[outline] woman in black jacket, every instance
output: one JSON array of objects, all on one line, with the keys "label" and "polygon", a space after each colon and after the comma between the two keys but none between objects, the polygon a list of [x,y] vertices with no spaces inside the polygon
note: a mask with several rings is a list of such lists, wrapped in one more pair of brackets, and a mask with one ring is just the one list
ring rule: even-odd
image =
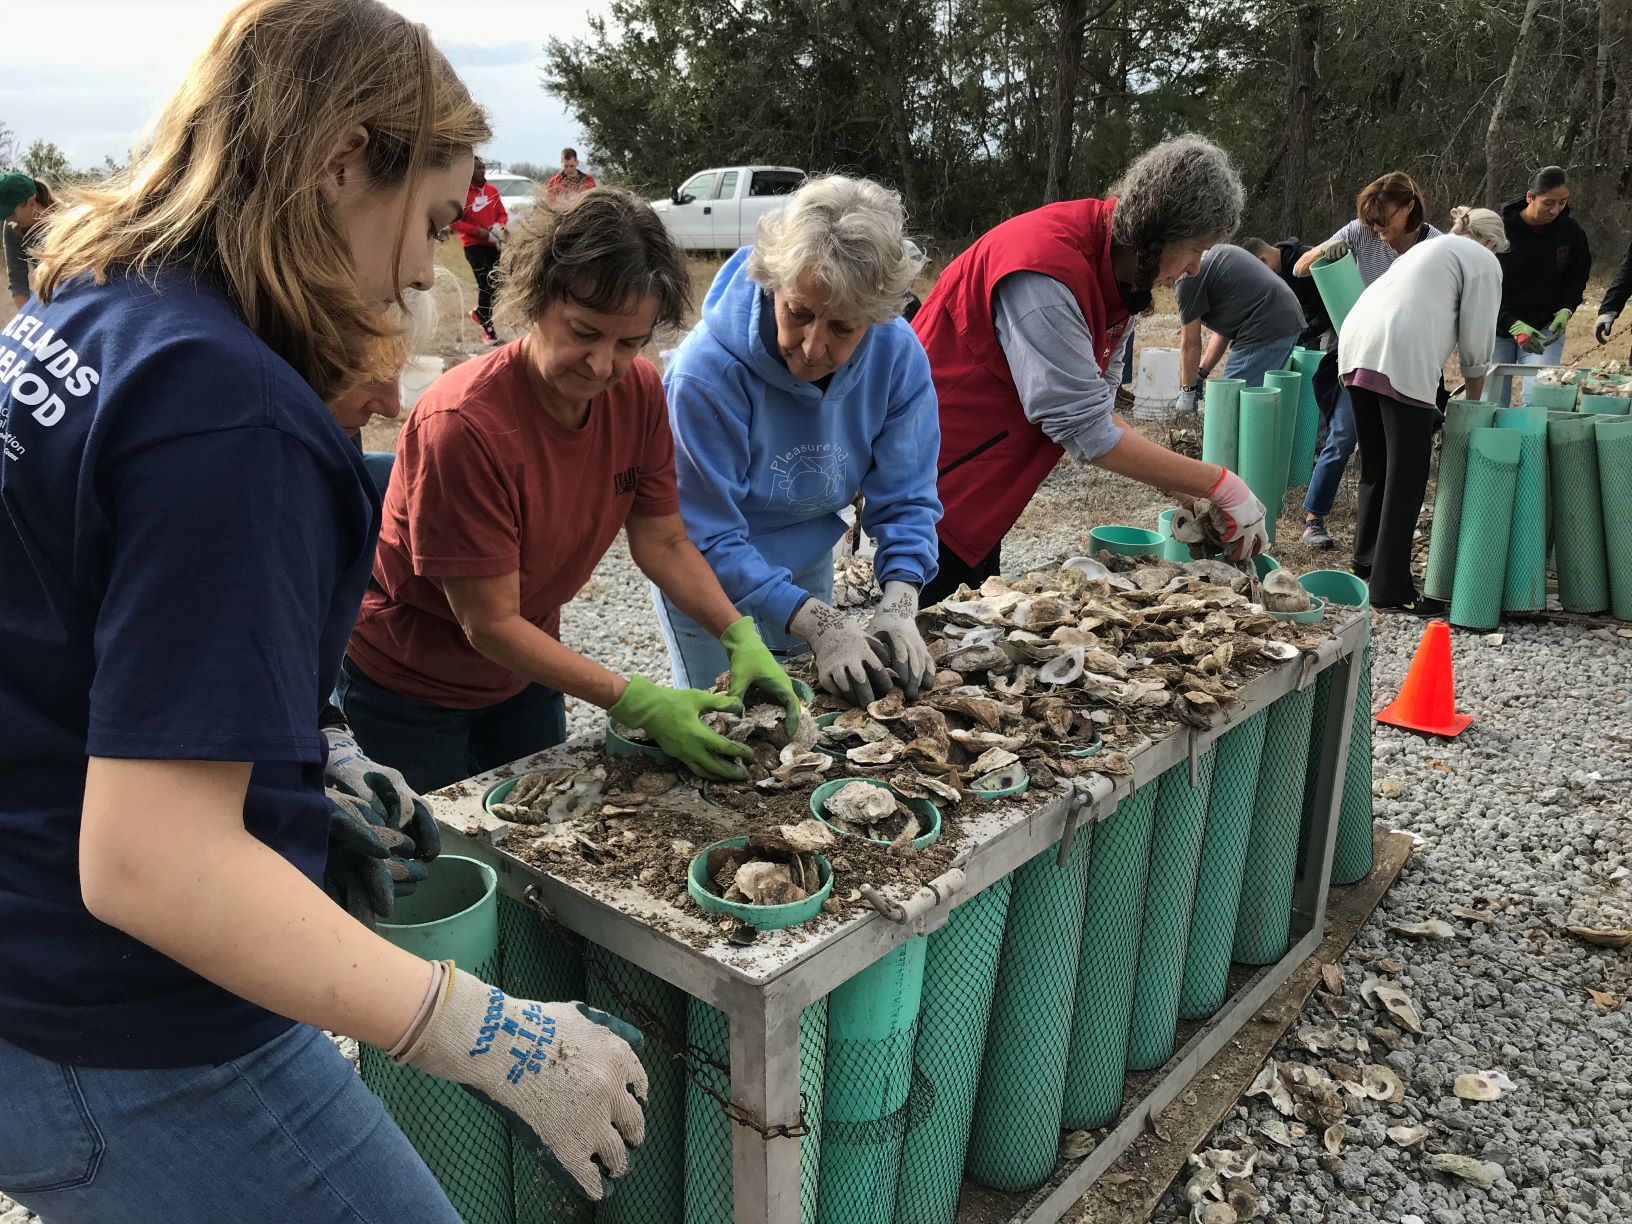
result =
[{"label": "woman in black jacket", "polygon": [[1600,346],[1608,344],[1614,323],[1632,295],[1632,243],[1629,244],[1615,276],[1611,282],[1600,305],[1595,327],[1595,339]]},{"label": "woman in black jacket", "polygon": [[[1524,197],[1507,203],[1501,210],[1510,249],[1499,257],[1503,270],[1503,292],[1497,327],[1495,359],[1498,364],[1561,365],[1567,321],[1581,304],[1590,272],[1591,257],[1586,233],[1569,213],[1570,190],[1564,168],[1549,165],[1535,174]],[[1492,378],[1490,401],[1504,407],[1508,404],[1510,378]],[[1532,379],[1525,379],[1523,393],[1527,399]]]}]

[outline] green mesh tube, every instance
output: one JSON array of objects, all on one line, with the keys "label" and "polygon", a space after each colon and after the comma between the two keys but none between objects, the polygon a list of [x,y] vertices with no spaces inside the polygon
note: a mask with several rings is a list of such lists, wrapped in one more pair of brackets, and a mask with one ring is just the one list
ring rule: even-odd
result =
[{"label": "green mesh tube", "polygon": [[834,990],[829,999],[818,1217],[819,1224],[890,1224],[894,1213],[908,1116],[907,1102],[913,1079],[913,1047],[921,1000],[927,939],[914,937]]},{"label": "green mesh tube", "polygon": [[[459,1085],[392,1062],[381,1050],[362,1044],[359,1067],[365,1084],[377,1095],[444,1190],[466,1224],[512,1224],[511,1136],[502,1118]],[[499,979],[498,917],[495,874],[489,866],[461,856],[444,855],[431,865],[427,879],[395,904],[392,923],[379,923],[378,932],[392,944],[428,958],[455,960],[459,967],[489,983]]]},{"label": "green mesh tube", "polygon": [[1236,921],[1268,715],[1267,711],[1260,711],[1219,738],[1214,751],[1215,764],[1189,939],[1177,1015],[1186,1020],[1204,1019],[1214,1014],[1225,1002]]},{"label": "green mesh tube", "polygon": [[1170,768],[1159,780],[1129,1039],[1128,1069],[1147,1070],[1163,1065],[1173,1052],[1180,995],[1193,916],[1204,835],[1217,755],[1210,751],[1200,759],[1196,784],[1192,787],[1188,762]]},{"label": "green mesh tube", "polygon": [[1096,1128],[1107,1124],[1118,1114],[1122,1099],[1149,858],[1158,787],[1150,783],[1123,801],[1097,829],[1088,878],[1061,1124],[1067,1129]]},{"label": "green mesh tube", "polygon": [[1423,587],[1425,593],[1434,599],[1449,600],[1454,582],[1468,453],[1468,435],[1472,429],[1491,427],[1496,405],[1487,402],[1452,400],[1446,405],[1446,418],[1442,433],[1428,556]]},{"label": "green mesh tube", "polygon": [[1471,431],[1455,572],[1448,620],[1462,628],[1492,629],[1500,622],[1513,511],[1513,497],[1519,469],[1522,437],[1518,430],[1481,428]]},{"label": "green mesh tube", "polygon": [[1329,262],[1323,258],[1317,259],[1312,266],[1311,272],[1333,326],[1334,333],[1340,333],[1344,321],[1364,290],[1365,286],[1352,253],[1348,253],[1335,262]]},{"label": "green mesh tube", "polygon": [[678,1219],[683,1208],[685,1172],[684,1139],[686,1085],[682,1073],[654,1027],[673,1041],[686,1029],[686,995],[676,987],[592,943],[586,947],[586,1002],[649,1033],[640,1057],[649,1079],[645,1142],[631,1156],[629,1172],[619,1180],[612,1196],[595,1207],[595,1224],[651,1224]]},{"label": "green mesh tube", "polygon": [[928,938],[920,1019],[914,1051],[914,1085],[893,1224],[952,1224],[957,1208],[981,1062],[988,1044],[988,1025],[1013,883],[1012,872],[954,910],[945,924]]},{"label": "green mesh tube", "polygon": [[1606,533],[1606,550],[1611,612],[1619,620],[1632,620],[1632,417],[1598,418],[1595,425],[1603,516]]},{"label": "green mesh tube", "polygon": [[1252,965],[1268,965],[1283,956],[1287,948],[1308,751],[1314,687],[1286,694],[1269,707],[1234,938],[1233,960]]},{"label": "green mesh tube", "polygon": [[965,1173],[980,1184],[1004,1191],[1031,1190],[1047,1179],[1056,1161],[1085,896],[1094,830],[1085,824],[1078,829],[1064,868],[1057,866],[1055,849],[1046,850],[1017,870],[998,972],[986,1054],[982,1063]]},{"label": "green mesh tube", "polygon": [[1503,598],[1503,610],[1509,612],[1537,611],[1545,608],[1546,592],[1547,488],[1546,409],[1539,406],[1496,410],[1494,427],[1513,430],[1521,436],[1520,460],[1516,478]]},{"label": "green mesh tube", "polygon": [[1281,396],[1278,388],[1247,388],[1240,393],[1239,428],[1239,467],[1235,469],[1266,509],[1266,526],[1271,544],[1275,541],[1277,520],[1284,501],[1286,464],[1281,449]]},{"label": "green mesh tube", "polygon": [[[1349,885],[1369,875],[1373,866],[1372,740],[1371,633],[1368,584],[1353,574],[1341,571],[1316,571],[1300,576],[1300,583],[1312,594],[1326,599],[1330,606],[1367,608],[1366,636],[1356,660],[1360,670],[1353,708],[1340,814],[1330,880],[1335,884]],[[1311,758],[1306,784],[1311,784],[1318,769],[1318,741],[1311,737]]]},{"label": "green mesh tube", "polygon": [[[700,1057],[694,1059],[694,1078],[687,1083],[685,1109],[685,1224],[734,1224],[732,1144],[736,1128],[717,1099],[708,1094],[698,1081],[726,1100],[730,1100],[731,1078],[722,1068],[730,1065],[728,1020],[724,1013],[697,998],[688,998],[687,1041],[694,1051],[719,1065],[712,1065]],[[800,1200],[802,1224],[815,1224],[819,1181],[828,1000],[823,998],[803,1009],[800,1020],[800,1082],[803,1112],[810,1133],[800,1139]]]},{"label": "green mesh tube", "polygon": [[1605,531],[1599,478],[1596,431],[1593,417],[1571,414],[1548,420],[1547,435],[1554,546],[1560,604],[1566,611],[1591,614],[1604,611],[1609,605]]},{"label": "green mesh tube", "polygon": [[1220,378],[1205,382],[1202,461],[1238,470],[1239,403],[1240,393],[1245,387],[1244,380]]},{"label": "green mesh tube", "polygon": [[1587,414],[1626,415],[1632,408],[1632,401],[1624,396],[1598,395],[1583,395],[1579,399],[1578,412]]},{"label": "green mesh tube", "polygon": [[1319,426],[1319,407],[1313,383],[1317,369],[1326,356],[1321,350],[1298,347],[1293,350],[1290,361],[1292,367],[1304,375],[1295,428],[1289,482],[1293,486],[1307,486],[1311,478],[1316,455],[1316,445]]},{"label": "green mesh tube", "polygon": [[[577,1000],[584,998],[584,975],[582,961],[575,947],[550,927],[526,904],[501,895],[498,900],[499,936],[502,962],[499,983],[504,990],[519,997],[546,1001]],[[593,1219],[593,1206],[557,1183],[512,1135],[511,1158],[515,1224],[584,1224]]]},{"label": "green mesh tube", "polygon": [[1264,376],[1264,387],[1275,387],[1281,394],[1278,417],[1279,426],[1278,445],[1279,453],[1283,460],[1282,493],[1293,485],[1292,464],[1298,419],[1305,390],[1305,379],[1303,373],[1294,368],[1281,371],[1268,371]]},{"label": "green mesh tube", "polygon": [[1533,381],[1525,398],[1525,405],[1557,410],[1572,411],[1577,407],[1578,387],[1574,384],[1558,385]]}]

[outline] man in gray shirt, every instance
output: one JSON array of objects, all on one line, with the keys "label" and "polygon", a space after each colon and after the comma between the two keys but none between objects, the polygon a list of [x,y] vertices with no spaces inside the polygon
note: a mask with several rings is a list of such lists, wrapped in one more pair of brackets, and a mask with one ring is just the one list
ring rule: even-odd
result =
[{"label": "man in gray shirt", "polygon": [[[1181,325],[1180,357],[1181,409],[1193,412],[1200,387],[1229,348],[1223,376],[1243,380],[1248,388],[1261,386],[1268,371],[1284,369],[1304,326],[1303,308],[1292,290],[1249,251],[1235,245],[1217,245],[1202,255],[1198,274],[1180,278],[1175,287]],[[1204,354],[1200,330],[1204,324],[1213,333]]]}]

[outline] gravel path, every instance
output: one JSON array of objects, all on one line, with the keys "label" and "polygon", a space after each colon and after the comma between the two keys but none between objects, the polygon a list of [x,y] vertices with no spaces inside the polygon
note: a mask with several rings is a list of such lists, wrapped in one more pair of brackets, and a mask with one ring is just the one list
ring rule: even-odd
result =
[{"label": "gravel path", "polygon": [[[1429,1224],[1620,1221],[1632,1214],[1632,1052],[1627,1010],[1604,1011],[1587,993],[1589,987],[1623,1002],[1632,992],[1626,953],[1589,947],[1563,931],[1564,926],[1632,927],[1632,852],[1628,846],[1632,756],[1632,641],[1612,631],[1541,624],[1505,627],[1501,646],[1473,633],[1454,637],[1460,707],[1477,721],[1458,741],[1430,741],[1378,725],[1374,736],[1379,818],[1420,838],[1419,848],[1344,962],[1345,990],[1354,1010],[1339,1028],[1360,1037],[1386,1018],[1359,1000],[1361,977],[1376,976],[1405,989],[1422,1015],[1424,1036],[1406,1035],[1397,1053],[1373,1040],[1371,1053],[1315,1057],[1287,1039],[1274,1057],[1313,1065],[1383,1063],[1400,1074],[1406,1094],[1398,1105],[1348,1099],[1347,1140],[1336,1158],[1323,1151],[1318,1126],[1289,1149],[1276,1148],[1260,1131],[1278,1116],[1263,1097],[1238,1105],[1210,1142],[1228,1148],[1250,1139],[1264,1150],[1252,1179],[1264,1218],[1287,1224],[1373,1220]],[[1003,568],[1020,573],[1081,552],[1088,528],[1101,522],[1150,523],[1167,502],[1138,485],[1089,469],[1066,465],[1052,476],[1008,540]],[[564,615],[563,640],[614,668],[666,681],[669,670],[645,586],[620,540]],[[1420,621],[1380,616],[1376,631],[1375,690],[1379,704],[1395,692],[1417,642]],[[1423,1162],[1434,1153],[1460,1153],[1501,1169],[1488,1189],[1429,1170]],[[1500,1069],[1515,1086],[1498,1102],[1460,1101],[1451,1090],[1457,1074]],[[1388,926],[1436,918],[1456,932],[1444,941],[1412,939]],[[1420,1124],[1430,1131],[1420,1145],[1404,1150],[1386,1138],[1386,1127]],[[1153,1218],[1167,1224],[1190,1219],[1180,1186]],[[573,732],[595,724],[600,711],[581,705],[568,711]],[[21,1224],[33,1218],[0,1195],[0,1224]],[[1314,1000],[1298,1026],[1331,1024],[1333,1016]],[[1488,924],[1453,917],[1453,907],[1489,910]]]}]

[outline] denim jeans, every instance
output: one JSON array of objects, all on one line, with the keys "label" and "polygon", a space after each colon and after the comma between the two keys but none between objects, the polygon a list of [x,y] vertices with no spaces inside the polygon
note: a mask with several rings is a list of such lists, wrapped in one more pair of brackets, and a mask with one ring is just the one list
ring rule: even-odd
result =
[{"label": "denim jeans", "polygon": [[[728,669],[728,658],[719,641],[674,605],[654,584],[651,593],[660,629],[669,653],[671,668],[671,683],[677,688],[711,688],[717,678]],[[755,624],[761,638],[779,662],[803,656],[810,651],[805,639],[787,631],[785,626],[768,624],[756,615]],[[831,603],[833,579],[833,555],[826,552],[802,572],[793,574],[793,583],[821,600]]]},{"label": "denim jeans", "polygon": [[1326,440],[1318,456],[1303,507],[1308,514],[1323,516],[1330,512],[1347,463],[1356,446],[1356,435],[1352,402],[1347,388],[1340,387],[1332,411]]},{"label": "denim jeans", "polygon": [[394,468],[395,452],[370,452],[364,451],[363,456],[364,465],[383,503],[390,477]]},{"label": "denim jeans", "polygon": [[[1493,362],[1499,364],[1520,364],[1530,366],[1561,365],[1565,339],[1562,334],[1539,354],[1525,353],[1511,336],[1499,335],[1495,342]],[[1511,375],[1492,378],[1487,386],[1483,399],[1500,407],[1507,407],[1510,393]],[[1523,378],[1521,389],[1521,403],[1527,402],[1534,378]]]},{"label": "denim jeans", "polygon": [[373,760],[399,769],[411,787],[422,793],[440,788],[561,743],[565,737],[564,700],[559,692],[534,683],[518,694],[492,706],[469,710],[455,709],[398,694],[368,677],[350,658],[343,660],[336,698],[361,748]]},{"label": "denim jeans", "polygon": [[4,1082],[5,1106],[0,1111],[0,1190],[50,1224],[167,1224],[222,1221],[248,1224],[460,1224],[458,1216],[420,1157],[332,1042],[312,1026],[299,1025],[248,1054],[218,1065],[142,1070],[69,1067],[0,1041],[0,1082]]},{"label": "denim jeans", "polygon": [[1264,344],[1248,347],[1232,345],[1226,357],[1223,377],[1243,380],[1247,388],[1262,387],[1266,372],[1285,369],[1298,337],[1293,334]]}]

